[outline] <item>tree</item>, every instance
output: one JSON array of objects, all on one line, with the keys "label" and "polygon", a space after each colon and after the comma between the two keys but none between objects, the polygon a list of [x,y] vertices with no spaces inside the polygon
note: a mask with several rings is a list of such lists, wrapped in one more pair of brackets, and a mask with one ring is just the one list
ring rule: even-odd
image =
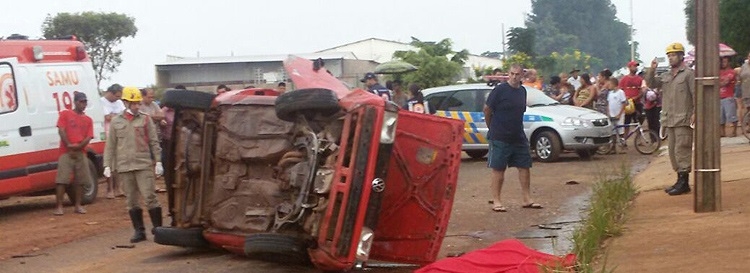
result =
[{"label": "tree", "polygon": [[523,52],[519,52],[508,57],[508,59],[503,62],[501,69],[504,71],[509,71],[511,65],[514,64],[519,64],[523,67],[526,68],[532,68],[533,66],[532,57]]},{"label": "tree", "polygon": [[[750,13],[750,7],[746,0],[719,0],[719,9],[720,41],[732,47],[739,54],[744,55],[750,51],[750,37],[748,34],[750,31],[750,16],[746,15]],[[696,21],[695,4],[695,0],[687,0],[685,9],[684,10],[687,18],[686,31],[689,43],[696,45],[696,37],[695,25]]]},{"label": "tree", "polygon": [[47,39],[51,39],[74,35],[85,44],[92,62],[92,65],[95,72],[96,81],[98,87],[103,79],[108,79],[110,74],[117,71],[117,67],[122,63],[122,51],[116,49],[123,39],[129,37],[134,37],[137,31],[135,24],[135,19],[124,14],[108,13],[82,12],[84,13],[59,13],[53,17],[48,14],[42,26],[43,36]]},{"label": "tree", "polygon": [[535,56],[534,46],[535,42],[535,30],[532,28],[528,28],[514,27],[509,30],[507,34],[508,40],[508,49],[512,54],[523,53],[534,58]]},{"label": "tree", "polygon": [[404,74],[400,77],[404,82],[418,83],[424,88],[447,85],[454,83],[456,78],[461,74],[463,65],[468,57],[468,50],[463,50],[455,53],[452,48],[452,41],[449,39],[444,39],[439,42],[425,42],[413,37],[411,45],[419,49],[416,51],[398,51],[393,54],[393,58],[402,60],[418,67],[417,71]]},{"label": "tree", "polygon": [[[546,56],[554,52],[559,52],[566,48],[577,48],[582,51],[590,54],[594,57],[602,60],[601,66],[608,67],[620,67],[626,60],[630,60],[630,50],[628,41],[630,36],[628,25],[619,21],[616,16],[616,9],[610,0],[571,0],[567,1],[553,0],[532,0],[532,12],[526,20],[526,27],[535,31],[534,51],[537,56]],[[602,67],[593,67],[597,69]]]}]

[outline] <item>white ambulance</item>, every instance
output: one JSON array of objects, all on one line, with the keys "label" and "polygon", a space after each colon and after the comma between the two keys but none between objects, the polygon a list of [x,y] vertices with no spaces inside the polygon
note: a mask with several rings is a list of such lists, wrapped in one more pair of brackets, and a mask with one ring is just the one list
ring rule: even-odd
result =
[{"label": "white ambulance", "polygon": [[[74,37],[68,40],[32,40],[10,36],[14,38],[0,40],[0,199],[21,195],[34,195],[54,193],[55,180],[60,141],[56,125],[59,111],[73,108],[73,93],[77,91],[86,93],[89,102],[85,113],[93,119],[94,129],[94,138],[88,146],[87,154],[91,164],[89,164],[94,183],[84,186],[82,203],[92,203],[96,197],[98,177],[101,173],[101,156],[104,148],[103,111],[100,101],[93,69],[83,44]],[[68,196],[73,198],[72,191],[68,190]]]}]

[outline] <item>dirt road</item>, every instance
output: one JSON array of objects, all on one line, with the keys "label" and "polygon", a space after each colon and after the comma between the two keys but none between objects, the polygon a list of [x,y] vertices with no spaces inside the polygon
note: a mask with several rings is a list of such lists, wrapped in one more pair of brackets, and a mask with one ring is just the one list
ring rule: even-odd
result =
[{"label": "dirt road", "polygon": [[[291,267],[254,261],[215,250],[196,250],[157,245],[150,241],[136,244],[135,248],[111,248],[120,244],[128,244],[131,230],[124,199],[111,200],[99,198],[95,204],[87,206],[88,213],[84,215],[74,214],[71,207],[66,207],[66,214],[61,217],[52,216],[54,196],[12,198],[0,202],[0,272],[248,272],[248,268],[253,272],[315,272],[309,268]],[[560,231],[540,230],[532,225],[556,222],[574,222],[580,219],[579,214],[585,203],[589,190],[597,175],[615,171],[622,163],[642,165],[651,158],[630,151],[623,155],[597,156],[589,161],[581,160],[573,154],[568,154],[558,163],[536,163],[532,169],[532,196],[546,208],[539,210],[521,208],[520,189],[515,169],[507,171],[503,197],[504,205],[510,210],[504,213],[492,212],[488,203],[490,199],[486,162],[464,158],[459,175],[459,183],[448,231],[439,257],[466,252],[485,247],[499,240],[520,237],[531,247],[559,254],[567,252],[566,239],[558,237]],[[563,233],[571,231],[572,225],[560,225]],[[166,194],[158,194],[162,204],[166,204]],[[31,257],[10,258],[14,255],[26,255]]]}]

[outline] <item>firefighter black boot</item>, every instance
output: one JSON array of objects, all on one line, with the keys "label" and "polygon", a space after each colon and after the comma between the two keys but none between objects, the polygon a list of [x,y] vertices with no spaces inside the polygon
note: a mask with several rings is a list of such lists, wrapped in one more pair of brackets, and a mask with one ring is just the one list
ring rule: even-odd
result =
[{"label": "firefighter black boot", "polygon": [[145,229],[143,219],[142,208],[134,208],[130,210],[129,209],[129,213],[135,232],[133,236],[130,240],[131,243],[135,243],[147,240],[146,239]]},{"label": "firefighter black boot", "polygon": [[678,172],[678,176],[674,184],[671,186],[663,190],[667,193],[668,193],[674,189],[678,184],[679,186],[680,181],[680,177]]},{"label": "firefighter black boot", "polygon": [[152,231],[151,229],[153,235],[156,227],[161,227],[162,225],[162,208],[160,207],[154,207],[156,208],[149,209],[148,212],[153,226]]},{"label": "firefighter black boot", "polygon": [[668,191],[669,196],[670,195],[679,195],[689,193],[691,190],[689,186],[689,173],[687,172],[679,172],[678,175],[678,182],[672,190]]}]

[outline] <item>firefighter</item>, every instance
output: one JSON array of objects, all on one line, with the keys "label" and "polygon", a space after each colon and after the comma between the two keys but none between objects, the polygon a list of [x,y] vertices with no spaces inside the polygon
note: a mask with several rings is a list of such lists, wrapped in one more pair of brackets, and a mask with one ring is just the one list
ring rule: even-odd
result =
[{"label": "firefighter", "polygon": [[658,64],[656,57],[652,62],[651,66],[646,75],[646,82],[651,89],[659,88],[663,94],[662,107],[663,118],[661,125],[665,127],[668,138],[669,157],[673,168],[678,174],[676,184],[664,190],[670,195],[678,195],[690,192],[689,181],[689,173],[691,169],[693,134],[691,126],[695,123],[694,103],[695,87],[693,70],[684,64],[684,46],[679,43],[672,43],[666,49],[666,53],[669,60],[670,70],[662,74],[658,78],[654,75]]},{"label": "firefighter", "polygon": [[161,159],[161,150],[157,136],[157,128],[149,116],[138,111],[142,100],[142,95],[138,88],[132,87],[124,87],[122,97],[127,110],[111,119],[110,130],[106,143],[104,155],[104,176],[109,177],[114,173],[117,180],[121,182],[125,191],[127,202],[127,207],[135,232],[130,241],[134,243],[146,240],[145,228],[143,218],[143,212],[138,202],[139,193],[143,198],[154,228],[162,226],[162,209],[156,197],[154,183],[155,175],[163,175],[163,170]]}]

